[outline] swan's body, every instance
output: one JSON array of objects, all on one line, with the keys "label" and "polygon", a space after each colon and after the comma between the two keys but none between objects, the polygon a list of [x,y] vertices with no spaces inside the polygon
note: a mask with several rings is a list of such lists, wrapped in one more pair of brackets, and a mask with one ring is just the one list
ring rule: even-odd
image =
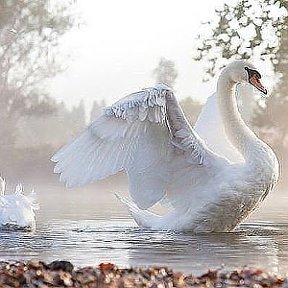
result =
[{"label": "swan's body", "polygon": [[[243,61],[235,61],[225,68],[219,77],[217,89],[217,101],[204,108],[194,129],[188,123],[171,89],[164,85],[159,85],[127,96],[106,109],[103,114],[90,125],[79,137],[56,153],[51,160],[57,162],[54,172],[61,173],[61,180],[67,182],[68,186],[83,185],[116,173],[121,170],[125,170],[129,178],[129,190],[133,203],[118,195],[119,199],[128,206],[133,217],[139,226],[154,229],[191,230],[195,232],[229,231],[233,229],[254,210],[274,186],[278,178],[278,161],[270,147],[264,143],[245,125],[238,111],[234,93],[235,84],[249,82],[265,93],[264,89],[259,81],[260,75],[251,64]],[[168,203],[172,210],[163,216],[158,215],[147,210],[159,201]],[[207,112],[210,108],[215,112],[208,116],[215,121],[208,123]],[[217,128],[217,137],[210,137]],[[221,145],[216,142],[221,139]]]},{"label": "swan's body", "polygon": [[15,193],[11,194],[5,194],[6,186],[5,180],[0,177],[0,188],[1,186],[0,195],[0,229],[18,230],[19,229],[30,230],[35,228],[35,214],[34,210],[38,209],[38,206],[35,202],[35,193],[32,191],[29,195],[25,196],[23,193],[23,189],[21,185],[17,185],[16,188]]}]

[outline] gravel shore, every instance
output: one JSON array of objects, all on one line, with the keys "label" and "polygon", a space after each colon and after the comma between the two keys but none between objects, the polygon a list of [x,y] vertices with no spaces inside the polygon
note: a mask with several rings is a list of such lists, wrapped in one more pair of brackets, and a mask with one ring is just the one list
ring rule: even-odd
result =
[{"label": "gravel shore", "polygon": [[39,261],[32,261],[28,262],[16,262],[12,263],[4,262],[0,262],[0,288],[16,287],[29,288],[39,287],[43,288],[50,287],[67,287],[96,288],[119,287],[123,288],[128,287],[149,287],[153,288],[192,287],[251,287],[255,288],[268,287],[288,287],[287,279],[281,277],[258,269],[243,268],[233,271],[216,270],[208,272],[198,277],[190,275],[185,275],[180,272],[175,272],[164,267],[139,268],[121,269],[110,263],[103,263],[96,267],[75,268],[72,263],[65,261],[55,261],[49,264]]}]

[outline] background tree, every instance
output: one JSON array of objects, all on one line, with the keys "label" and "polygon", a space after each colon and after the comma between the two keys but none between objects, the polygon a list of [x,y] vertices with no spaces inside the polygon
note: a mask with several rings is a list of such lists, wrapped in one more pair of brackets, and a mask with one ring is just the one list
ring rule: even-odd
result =
[{"label": "background tree", "polygon": [[[224,5],[222,9],[216,10],[216,21],[204,23],[205,30],[209,24],[208,32],[203,36],[199,35],[198,38],[199,43],[195,60],[205,60],[206,65],[205,80],[215,75],[217,71],[229,61],[233,59],[258,59],[271,63],[271,67],[276,75],[275,79],[276,83],[270,96],[265,103],[259,101],[252,123],[259,128],[259,132],[265,140],[273,146],[282,161],[282,165],[287,165],[288,155],[287,139],[288,131],[286,123],[288,123],[288,49],[288,0],[263,0],[257,1],[247,0],[243,0],[238,2],[235,6]],[[284,174],[287,174],[288,169],[283,168]]]},{"label": "background tree", "polygon": [[15,127],[19,115],[27,113],[33,113],[37,111],[36,106],[40,105],[42,113],[49,113],[53,107],[47,94],[44,89],[46,80],[54,76],[65,68],[57,61],[60,56],[58,46],[60,38],[75,25],[75,17],[71,16],[72,9],[71,2],[66,1],[56,2],[41,0],[25,0],[21,1],[13,0],[1,0],[0,3],[0,137],[2,146],[11,146],[15,139]]},{"label": "background tree", "polygon": [[100,116],[103,110],[106,105],[105,101],[103,98],[101,102],[100,100],[100,103],[96,100],[93,101],[92,110],[91,108],[90,115],[90,122],[94,121],[96,118]]},{"label": "background tree", "polygon": [[86,114],[84,105],[84,101],[82,98],[78,106],[73,107],[72,111],[71,112],[71,122],[70,124],[74,131],[75,131],[75,135],[73,136],[76,136],[79,131],[83,129],[86,125],[86,119],[85,114]]},{"label": "background tree", "polygon": [[162,57],[159,61],[158,66],[154,69],[153,74],[155,77],[156,83],[163,83],[167,85],[172,88],[173,88],[178,75],[178,73],[175,67],[175,63],[171,60],[165,59],[167,58]]},{"label": "background tree", "polygon": [[[35,177],[40,170],[44,176],[50,166],[49,159],[54,150],[50,143],[54,141],[51,131],[56,131],[55,127],[61,126],[61,122],[65,118],[69,119],[71,113],[65,111],[50,97],[45,88],[48,79],[67,68],[61,63],[66,63],[67,57],[61,53],[59,44],[62,36],[73,28],[79,22],[74,9],[74,0],[55,1],[37,0],[0,0],[0,169],[3,174],[11,179],[22,173],[31,172]],[[71,134],[69,124],[61,134],[63,140],[65,134]]]},{"label": "background tree", "polygon": [[287,0],[262,0],[258,1],[248,0],[241,0],[234,6],[224,4],[223,8],[215,11],[216,17],[216,21],[209,21],[203,24],[203,33],[199,34],[197,38],[198,44],[197,52],[194,58],[196,60],[205,59],[205,76],[204,80],[207,80],[216,73],[230,61],[234,59],[249,59],[253,58],[257,59],[268,60],[274,65],[279,61],[277,54],[279,50],[279,44],[287,23],[288,4]]},{"label": "background tree", "polygon": [[259,127],[263,137],[265,137],[266,141],[272,145],[277,149],[278,156],[281,160],[283,166],[283,170],[288,174],[288,126],[287,127],[288,119],[288,44],[288,17],[286,17],[286,26],[281,32],[281,36],[279,49],[275,58],[276,60],[274,64],[275,71],[278,72],[279,80],[275,86],[272,94],[266,101],[265,105],[258,105],[253,123],[258,127]]},{"label": "background tree", "polygon": [[[153,74],[157,83],[164,83],[168,85],[169,87],[174,88],[174,85],[176,80],[178,76],[178,73],[175,67],[176,66],[174,62],[172,60],[168,60],[163,57],[159,60],[158,66],[153,70]],[[201,110],[202,106],[199,102],[194,100],[190,97],[186,97],[186,98],[180,101],[180,105],[184,112],[187,118],[187,119],[192,126],[194,125]]]},{"label": "background tree", "polygon": [[200,104],[200,102],[194,100],[190,97],[187,97],[180,101],[180,105],[182,108],[187,118],[192,127],[195,124],[200,113],[202,108],[202,104]]}]

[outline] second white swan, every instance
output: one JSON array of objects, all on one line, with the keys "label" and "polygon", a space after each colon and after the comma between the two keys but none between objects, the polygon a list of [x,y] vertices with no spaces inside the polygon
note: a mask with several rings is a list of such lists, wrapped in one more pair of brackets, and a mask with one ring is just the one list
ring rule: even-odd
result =
[{"label": "second white swan", "polygon": [[7,194],[6,191],[6,181],[0,176],[0,230],[12,230],[10,231],[19,230],[34,230],[36,226],[35,214],[35,210],[39,210],[39,206],[36,200],[36,195],[34,191],[27,195],[24,195],[23,190],[23,186],[19,184],[16,186],[15,193]]},{"label": "second white swan", "polygon": [[[68,186],[83,185],[116,173],[122,170],[127,172],[129,180],[129,191],[133,202],[118,195],[121,201],[127,205],[133,217],[139,226],[152,229],[177,230],[188,230],[200,232],[231,231],[252,212],[271,190],[277,181],[279,167],[277,159],[270,147],[263,142],[248,128],[238,112],[235,96],[236,83],[249,83],[265,94],[267,93],[260,81],[261,75],[251,63],[241,60],[232,62],[221,72],[217,86],[217,106],[205,107],[197,122],[195,129],[189,125],[172,91],[165,85],[158,85],[127,96],[106,109],[103,114],[97,119],[72,142],[61,149],[52,157],[52,161],[57,162],[54,172],[61,173],[60,179],[66,182]],[[166,215],[159,215],[147,210],[159,201],[172,207]],[[214,137],[215,133],[222,144]]]}]

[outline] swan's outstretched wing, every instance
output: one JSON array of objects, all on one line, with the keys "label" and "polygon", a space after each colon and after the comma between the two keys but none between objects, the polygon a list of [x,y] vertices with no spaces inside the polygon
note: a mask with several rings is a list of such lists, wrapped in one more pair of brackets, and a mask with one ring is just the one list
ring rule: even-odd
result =
[{"label": "swan's outstretched wing", "polygon": [[216,93],[209,97],[200,114],[194,127],[195,130],[198,134],[205,142],[208,147],[213,151],[218,154],[226,158],[234,163],[243,162],[244,160],[241,154],[236,150],[227,137],[225,133],[224,126],[217,103],[217,98]]},{"label": "swan's outstretched wing", "polygon": [[138,206],[143,209],[149,208],[169,193],[168,188],[171,181],[171,173],[175,172],[175,166],[186,173],[187,169],[192,170],[192,175],[187,175],[193,179],[193,172],[195,177],[194,182],[199,181],[199,173],[206,173],[212,166],[216,165],[218,157],[209,150],[191,127],[186,125],[185,119],[177,123],[179,117],[178,104],[171,90],[166,85],[158,85],[130,95],[117,102],[110,107],[106,108],[102,116],[97,119],[72,142],[61,149],[52,157],[52,161],[56,162],[55,173],[61,173],[60,179],[69,186],[82,185],[104,178],[124,169],[128,173],[131,197]]}]

